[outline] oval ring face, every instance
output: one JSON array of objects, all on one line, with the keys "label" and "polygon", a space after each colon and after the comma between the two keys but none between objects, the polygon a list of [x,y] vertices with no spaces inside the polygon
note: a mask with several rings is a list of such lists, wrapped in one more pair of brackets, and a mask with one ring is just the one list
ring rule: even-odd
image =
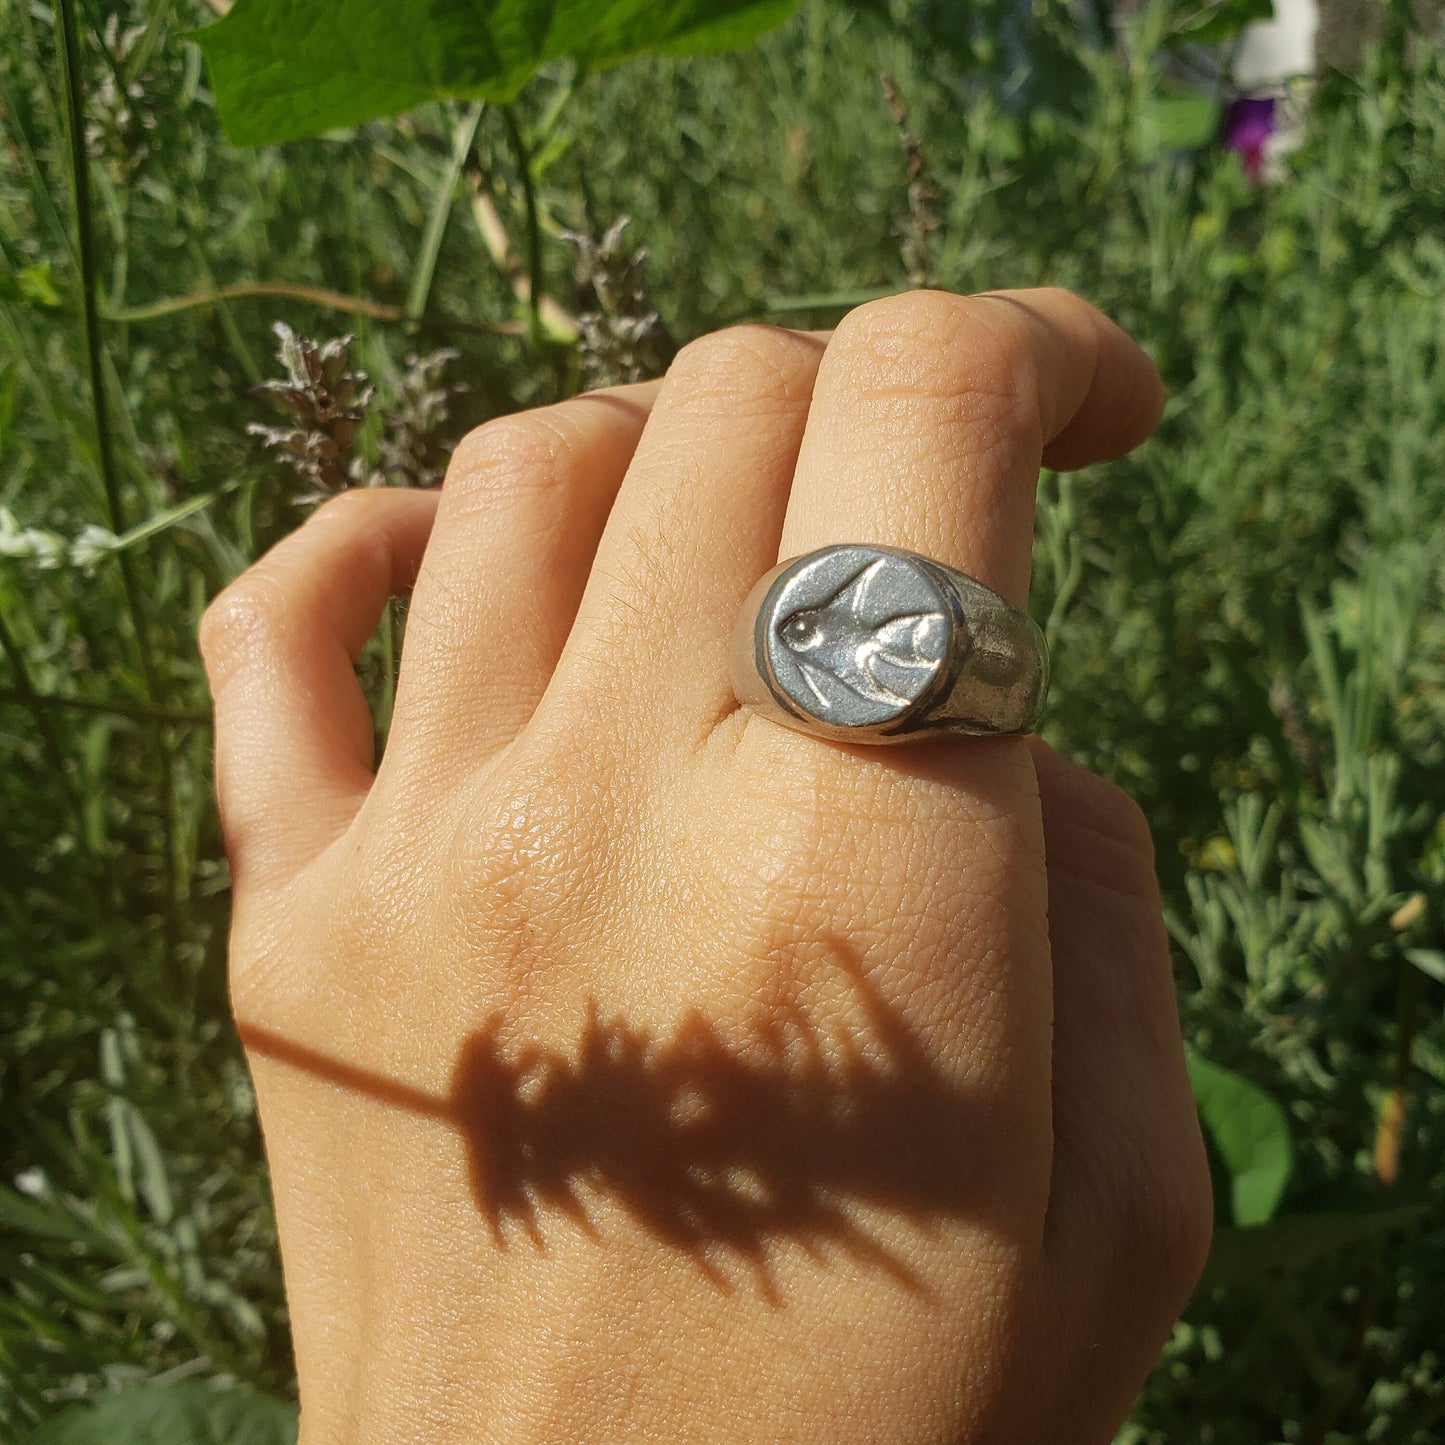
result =
[{"label": "oval ring face", "polygon": [[837,727],[876,727],[900,718],[931,690],[952,649],[953,612],[934,578],[910,556],[867,546],[841,546],[812,553],[782,575],[771,592],[763,622],[768,666],[775,684],[801,712]]}]

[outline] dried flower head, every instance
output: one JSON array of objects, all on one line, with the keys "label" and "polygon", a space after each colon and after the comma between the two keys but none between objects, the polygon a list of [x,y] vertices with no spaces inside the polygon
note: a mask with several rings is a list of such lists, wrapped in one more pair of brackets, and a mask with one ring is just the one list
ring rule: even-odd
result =
[{"label": "dried flower head", "polygon": [[395,401],[382,411],[382,436],[379,446],[380,459],[375,482],[412,487],[432,486],[441,480],[451,445],[443,439],[440,431],[450,414],[450,398],[466,390],[465,384],[445,381],[445,369],[461,355],[453,348],[444,348],[423,357],[412,354],[406,357]]},{"label": "dried flower head", "polygon": [[296,424],[280,427],[254,423],[246,427],[298,475],[304,486],[297,504],[310,506],[342,490],[357,486],[430,486],[441,479],[450,445],[440,432],[450,413],[451,398],[466,389],[463,384],[448,382],[443,373],[460,354],[449,347],[424,356],[408,354],[393,397],[380,410],[376,465],[355,451],[356,438],[377,391],[364,371],[347,369],[351,335],[345,335],[320,343],[298,335],[279,321],[273,326],[280,342],[278,356],[287,375],[252,389],[292,415]]},{"label": "dried flower head", "polygon": [[7,507],[0,505],[0,557],[30,562],[37,567],[48,570],[64,564],[66,544],[64,539],[52,532],[40,528],[23,527]]},{"label": "dried flower head", "polygon": [[901,254],[910,283],[915,286],[934,286],[939,282],[933,260],[932,238],[942,225],[933,206],[940,193],[932,178],[918,138],[910,131],[908,113],[893,76],[885,71],[880,76],[885,101],[898,131],[906,162],[908,181],[908,217],[898,232]]},{"label": "dried flower head", "polygon": [[662,373],[676,351],[676,346],[652,301],[644,274],[647,250],[632,250],[624,244],[623,234],[630,221],[626,215],[615,221],[599,240],[574,231],[562,234],[577,247],[576,280],[589,307],[577,317],[584,374],[589,385],[610,385],[637,381]]},{"label": "dried flower head", "polygon": [[349,347],[355,338],[348,334],[320,343],[296,335],[283,321],[272,326],[280,342],[278,356],[286,372],[286,379],[269,381],[253,388],[252,395],[263,396],[296,418],[297,426],[276,427],[253,423],[246,428],[294,470],[308,489],[297,498],[298,504],[313,504],[365,479],[365,463],[351,451],[374,391],[365,372],[346,370]]},{"label": "dried flower head", "polygon": [[132,60],[147,34],[147,25],[137,25],[121,29],[118,15],[111,14],[105,22],[102,39],[108,59],[87,99],[85,133],[88,152],[94,159],[107,163],[116,182],[125,184],[133,180],[149,156],[149,134],[157,127],[155,107],[147,102],[145,87],[146,74],[128,76]]}]

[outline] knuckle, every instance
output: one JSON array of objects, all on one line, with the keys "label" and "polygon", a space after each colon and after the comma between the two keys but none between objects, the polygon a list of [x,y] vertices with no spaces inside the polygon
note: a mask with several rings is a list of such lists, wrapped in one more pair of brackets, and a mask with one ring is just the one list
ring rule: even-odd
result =
[{"label": "knuckle", "polygon": [[369,519],[387,505],[395,495],[395,490],[390,488],[350,487],[327,499],[313,514],[307,525],[314,529],[319,526],[354,525],[363,519]]},{"label": "knuckle", "polygon": [[552,766],[539,756],[525,783],[464,805],[457,820],[454,845],[447,850],[449,927],[465,940],[472,955],[487,958],[492,981],[509,996],[525,997],[558,983],[568,957],[566,940],[582,921],[581,914],[610,891],[597,885],[607,870],[608,841],[599,825],[596,802],[579,782],[562,780],[565,763]]},{"label": "knuckle", "polygon": [[834,341],[845,340],[851,344],[887,348],[899,343],[945,345],[957,339],[960,328],[967,320],[967,298],[945,291],[918,289],[884,297],[861,304],[845,315],[835,330]]},{"label": "knuckle", "polygon": [[[1023,301],[1029,300],[1047,303],[1057,308],[1069,308],[1083,313],[1101,315],[1092,304],[1070,288],[1052,285],[1030,288],[1027,292],[1017,293],[1011,298]],[[976,299],[1000,298],[1000,293],[981,293]]]},{"label": "knuckle", "polygon": [[414,951],[424,931],[422,902],[430,895],[422,869],[425,850],[407,852],[401,833],[393,838],[364,846],[353,859],[333,876],[332,923],[327,935],[338,943],[347,968],[354,968],[357,961],[391,960]]},{"label": "knuckle", "polygon": [[1107,321],[1106,316],[1094,304],[1078,293],[1066,287],[1051,286],[1039,289],[1039,294],[1052,299],[1054,303],[1062,307],[1071,308],[1080,314],[1096,321]]},{"label": "knuckle", "polygon": [[959,343],[970,377],[979,390],[1024,401],[1032,400],[1036,382],[1034,356],[1024,315],[986,296],[961,298]]},{"label": "knuckle", "polygon": [[773,397],[786,404],[808,400],[820,345],[812,339],[789,329],[744,323],[693,340],[682,347],[667,372],[669,388],[687,400],[710,401],[732,397]]},{"label": "knuckle", "polygon": [[974,402],[993,402],[1004,414],[1029,405],[1034,393],[1029,351],[1016,321],[988,298],[925,290],[909,292],[864,304],[848,314],[838,326],[832,343],[848,366],[850,378],[861,390],[896,394],[900,391],[940,398],[966,396]]},{"label": "knuckle", "polygon": [[289,606],[285,590],[264,572],[253,569],[231,584],[210,603],[202,617],[198,632],[199,647],[208,672],[215,682],[230,672],[238,658],[270,649],[286,630]]},{"label": "knuckle", "polygon": [[1159,1314],[1172,1319],[1182,1310],[1205,1267],[1213,1234],[1213,1200],[1208,1165],[1197,1133],[1187,1144],[1181,1139],[1164,1159],[1153,1157],[1147,1167],[1135,1170],[1127,1207],[1120,1213],[1121,1238],[1134,1267],[1132,1286],[1143,1290],[1154,1302]]},{"label": "knuckle", "polygon": [[237,656],[276,644],[289,630],[295,609],[294,599],[282,580],[304,554],[289,550],[300,536],[314,537],[323,530],[344,529],[350,533],[344,544],[364,555],[367,549],[386,555],[385,543],[371,531],[374,520],[399,499],[397,488],[352,488],[330,497],[307,519],[301,531],[284,540],[276,550],[240,576],[214,598],[204,612],[197,633],[201,654],[213,677]]},{"label": "knuckle", "polygon": [[447,476],[447,492],[478,498],[549,489],[573,473],[579,438],[561,408],[550,407],[499,417],[469,432],[455,448]]}]

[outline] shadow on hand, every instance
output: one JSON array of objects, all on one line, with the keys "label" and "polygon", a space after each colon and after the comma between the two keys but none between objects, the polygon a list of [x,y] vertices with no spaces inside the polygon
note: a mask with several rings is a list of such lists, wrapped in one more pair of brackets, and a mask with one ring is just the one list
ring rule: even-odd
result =
[{"label": "shadow on hand", "polygon": [[602,1013],[591,999],[576,1047],[566,1051],[533,1044],[507,1050],[505,1017],[495,1013],[462,1047],[447,1097],[436,1096],[326,1056],[259,1028],[242,1024],[239,1035],[249,1051],[293,1066],[390,1105],[446,1122],[464,1136],[473,1194],[499,1248],[519,1231],[541,1250],[547,1215],[564,1215],[596,1239],[595,1200],[607,1196],[653,1237],[690,1257],[720,1290],[733,1287],[719,1260],[744,1264],[767,1299],[778,1300],[768,1257],[773,1246],[791,1240],[821,1262],[840,1254],[859,1266],[882,1270],[910,1289],[924,1290],[917,1274],[859,1221],[871,1208],[928,1229],[943,1218],[979,1216],[982,1162],[969,1163],[967,1142],[979,1138],[977,1111],[957,1085],[946,1080],[845,951],[832,954],[850,978],[864,1026],[823,1034],[801,1007],[763,1009],[728,1034],[694,1010],[666,1039]]}]

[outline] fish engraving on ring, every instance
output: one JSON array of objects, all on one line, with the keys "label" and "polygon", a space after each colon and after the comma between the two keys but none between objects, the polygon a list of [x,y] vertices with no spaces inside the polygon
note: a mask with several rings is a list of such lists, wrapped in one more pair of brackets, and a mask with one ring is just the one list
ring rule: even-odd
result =
[{"label": "fish engraving on ring", "polygon": [[948,733],[965,736],[1025,732],[1037,724],[1048,683],[1048,655],[1042,632],[1024,613],[976,579],[925,556],[899,548],[868,542],[834,544],[781,562],[757,581],[740,609],[733,630],[729,665],[734,694],[741,705],[790,728],[843,742],[891,743]]},{"label": "fish engraving on ring", "polygon": [[945,656],[949,639],[948,619],[941,610],[892,612],[880,583],[896,560],[880,557],[870,562],[822,603],[796,610],[778,621],[779,637],[795,658],[800,673],[822,712],[835,711],[837,684],[865,700],[904,708],[928,688]]}]

